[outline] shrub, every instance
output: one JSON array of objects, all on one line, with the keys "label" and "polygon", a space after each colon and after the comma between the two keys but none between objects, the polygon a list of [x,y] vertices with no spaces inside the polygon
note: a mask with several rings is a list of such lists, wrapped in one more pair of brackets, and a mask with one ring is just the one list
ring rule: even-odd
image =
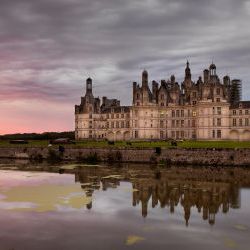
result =
[{"label": "shrub", "polygon": [[52,163],[57,163],[62,161],[62,157],[54,150],[53,149],[49,149],[47,159],[48,162],[54,164]]},{"label": "shrub", "polygon": [[153,153],[150,158],[150,163],[152,164],[156,164],[157,163],[157,159],[155,155]]},{"label": "shrub", "polygon": [[101,160],[97,153],[98,152],[90,153],[87,155],[83,155],[83,152],[79,152],[79,154],[76,158],[77,161],[80,162],[88,163],[93,164],[100,162]]},{"label": "shrub", "polygon": [[161,155],[161,147],[156,147],[155,149],[155,153],[158,155]]}]

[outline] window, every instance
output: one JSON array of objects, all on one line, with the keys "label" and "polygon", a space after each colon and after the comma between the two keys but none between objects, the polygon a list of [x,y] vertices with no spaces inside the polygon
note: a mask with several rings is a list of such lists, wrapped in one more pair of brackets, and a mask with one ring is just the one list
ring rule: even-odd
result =
[{"label": "window", "polygon": [[220,102],[220,98],[216,98],[216,102]]},{"label": "window", "polygon": [[221,126],[221,118],[217,118],[217,126]]},{"label": "window", "polygon": [[184,135],[184,131],[181,131],[181,138],[182,138],[186,137]]},{"label": "window", "polygon": [[212,137],[215,138],[215,130],[213,130],[212,133]]},{"label": "window", "polygon": [[221,130],[217,130],[217,138],[221,138],[222,137]]},{"label": "window", "polygon": [[124,128],[124,121],[122,121],[121,124],[121,128]]},{"label": "window", "polygon": [[237,110],[233,110],[233,115],[236,115],[237,112],[235,111]]},{"label": "window", "polygon": [[126,123],[126,128],[129,128],[130,126],[130,124],[128,120]]},{"label": "window", "polygon": [[175,131],[172,131],[171,133],[171,137],[174,138],[175,138]]},{"label": "window", "polygon": [[175,112],[176,111],[172,110],[172,117],[175,117]]},{"label": "window", "polygon": [[195,120],[192,120],[192,127],[195,127],[196,125],[196,124]]},{"label": "window", "polygon": [[184,127],[184,120],[181,120],[181,127]]},{"label": "window", "polygon": [[164,137],[164,132],[162,131],[160,131],[160,138],[163,139]]},{"label": "window", "polygon": [[116,114],[116,118],[119,118],[119,114]]},{"label": "window", "polygon": [[234,126],[238,125],[236,123],[236,119],[234,117],[233,122],[233,126]]},{"label": "window", "polygon": [[184,117],[184,110],[181,110],[181,117]]},{"label": "window", "polygon": [[192,93],[193,98],[196,98],[197,97],[197,93],[195,92]]},{"label": "window", "polygon": [[114,119],[114,114],[111,114],[111,118]]},{"label": "window", "polygon": [[220,88],[217,88],[216,90],[216,94],[219,95],[220,95]]},{"label": "window", "polygon": [[221,107],[217,107],[217,114],[220,115],[221,115]]},{"label": "window", "polygon": [[176,138],[179,139],[180,137],[180,132],[178,131],[176,131]]},{"label": "window", "polygon": [[239,115],[242,115],[242,110],[239,110]]},{"label": "window", "polygon": [[138,131],[135,131],[135,138],[138,138]]},{"label": "window", "polygon": [[245,126],[249,126],[249,119],[247,118],[245,118]]},{"label": "window", "polygon": [[161,94],[161,100],[164,100],[164,94]]},{"label": "window", "polygon": [[124,118],[124,114],[121,114],[121,118]]},{"label": "window", "polygon": [[164,103],[162,101],[161,106],[164,106]]},{"label": "window", "polygon": [[140,99],[140,96],[137,92],[137,99]]},{"label": "window", "polygon": [[242,119],[239,119],[239,126],[242,126]]},{"label": "window", "polygon": [[163,128],[164,126],[164,121],[162,119],[160,122],[160,128]]},{"label": "window", "polygon": [[245,115],[248,115],[249,114],[249,110],[245,110]]},{"label": "window", "polygon": [[176,112],[176,117],[180,117],[180,111],[178,109]]},{"label": "window", "polygon": [[175,127],[175,120],[172,120],[172,127]]},{"label": "window", "polygon": [[193,110],[192,116],[195,117],[196,117],[197,113],[194,111]]},{"label": "window", "polygon": [[114,122],[111,122],[111,128],[114,128]]},{"label": "window", "polygon": [[180,125],[180,121],[178,119],[176,122],[176,126],[178,129]]}]

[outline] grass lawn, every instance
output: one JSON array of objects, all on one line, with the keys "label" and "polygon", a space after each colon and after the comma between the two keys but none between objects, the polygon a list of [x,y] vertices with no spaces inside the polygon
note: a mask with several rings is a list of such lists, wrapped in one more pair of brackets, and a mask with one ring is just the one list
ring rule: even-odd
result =
[{"label": "grass lawn", "polygon": [[[167,148],[172,148],[170,142],[162,141],[156,141],[152,142],[148,141],[136,141],[129,144],[125,142],[117,142],[113,145],[109,145],[107,141],[80,141],[72,146],[77,148],[86,147],[91,147],[89,148],[95,147],[99,148],[101,147],[116,148],[120,147],[133,148],[152,148],[156,147]],[[250,148],[250,141],[239,142],[237,141],[184,141],[182,142],[177,142],[179,148]],[[49,142],[46,140],[30,140],[28,144],[10,144],[9,141],[0,140],[0,147],[47,147]],[[65,147],[71,146],[73,145],[65,145]],[[59,145],[55,145],[56,148]]]}]

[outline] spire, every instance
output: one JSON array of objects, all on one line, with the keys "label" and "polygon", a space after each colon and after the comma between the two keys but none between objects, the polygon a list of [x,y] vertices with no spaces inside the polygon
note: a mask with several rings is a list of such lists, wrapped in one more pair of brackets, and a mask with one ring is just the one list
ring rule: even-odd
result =
[{"label": "spire", "polygon": [[92,96],[93,95],[92,92],[92,80],[90,77],[86,79],[86,95]]},{"label": "spire", "polygon": [[144,68],[144,71],[142,73],[142,87],[148,87],[148,73]]},{"label": "spire", "polygon": [[191,71],[189,65],[189,61],[187,60],[185,72],[185,80],[191,80]]}]

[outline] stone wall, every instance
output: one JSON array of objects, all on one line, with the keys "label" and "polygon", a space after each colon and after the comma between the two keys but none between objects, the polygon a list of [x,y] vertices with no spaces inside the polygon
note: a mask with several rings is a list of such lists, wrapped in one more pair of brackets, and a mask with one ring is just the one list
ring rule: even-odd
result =
[{"label": "stone wall", "polygon": [[0,158],[26,159],[37,158],[47,159],[49,155],[49,150],[61,156],[63,160],[82,160],[90,156],[96,155],[100,161],[105,161],[114,160],[112,161],[147,163],[151,162],[155,163],[159,162],[171,164],[183,164],[206,165],[221,165],[250,166],[250,149],[184,149],[178,148],[166,149],[162,149],[157,153],[155,148],[145,149],[131,148],[127,149],[121,148],[87,148],[65,147],[65,151],[62,153],[59,152],[58,147],[49,148],[45,147],[26,147],[24,146],[20,147],[0,147]]}]

